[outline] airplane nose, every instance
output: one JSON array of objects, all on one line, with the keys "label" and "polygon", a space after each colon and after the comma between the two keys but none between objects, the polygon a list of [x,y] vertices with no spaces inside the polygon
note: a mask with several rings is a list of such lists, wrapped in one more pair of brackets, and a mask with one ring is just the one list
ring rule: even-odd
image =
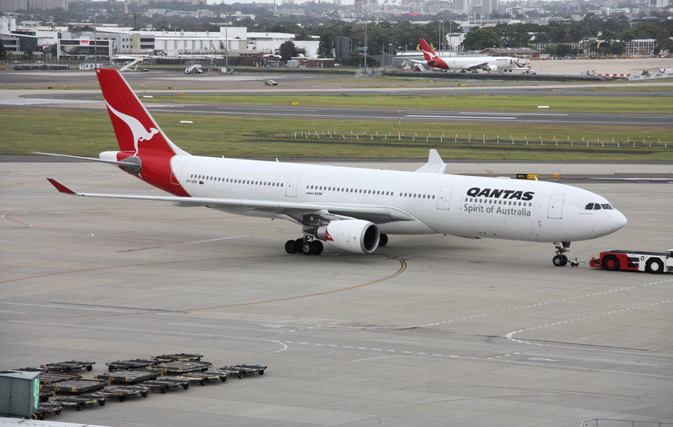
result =
[{"label": "airplane nose", "polygon": [[616,210],[615,209],[612,213],[610,220],[610,225],[613,232],[614,232],[622,228],[626,225],[628,221],[624,215],[620,212]]}]

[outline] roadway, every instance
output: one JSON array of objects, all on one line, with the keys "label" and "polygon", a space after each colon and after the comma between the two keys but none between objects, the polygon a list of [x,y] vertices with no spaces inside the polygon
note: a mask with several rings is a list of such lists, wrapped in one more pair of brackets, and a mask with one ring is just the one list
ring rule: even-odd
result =
[{"label": "roadway", "polygon": [[[285,240],[298,237],[300,228],[288,222],[235,216],[201,208],[180,208],[152,202],[74,198],[57,193],[44,177],[53,177],[79,191],[158,194],[157,190],[107,165],[56,161],[2,163],[0,235],[0,370],[74,359],[96,361],[92,374],[105,372],[104,362],[178,352],[199,352],[218,366],[244,362],[269,365],[265,375],[160,395],[77,411],[64,411],[55,421],[114,426],[325,425],[354,426],[388,425],[461,426],[467,425],[578,426],[584,419],[605,418],[673,422],[673,346],[670,338],[672,277],[599,270],[586,267],[552,267],[553,245],[491,240],[469,240],[447,236],[392,236],[389,245],[369,257],[327,250],[322,256],[287,255],[282,248]],[[617,233],[597,240],[573,243],[569,255],[584,260],[602,250],[618,248],[659,251],[670,247],[670,215],[673,205],[668,184],[629,182],[586,182],[577,185],[601,194],[626,215],[630,223]],[[607,176],[671,173],[671,164],[631,164],[465,162],[448,164],[448,171],[470,174],[561,173],[563,178],[587,174]],[[420,162],[357,162],[357,166],[414,170]]]}]

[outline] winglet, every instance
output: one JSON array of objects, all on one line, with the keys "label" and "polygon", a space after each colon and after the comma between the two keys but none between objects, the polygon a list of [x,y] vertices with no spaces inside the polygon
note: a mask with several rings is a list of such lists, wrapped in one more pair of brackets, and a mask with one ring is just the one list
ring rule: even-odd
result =
[{"label": "winglet", "polygon": [[51,178],[47,178],[47,179],[59,192],[74,195],[78,194],[76,193],[67,187],[63,185],[55,180]]}]

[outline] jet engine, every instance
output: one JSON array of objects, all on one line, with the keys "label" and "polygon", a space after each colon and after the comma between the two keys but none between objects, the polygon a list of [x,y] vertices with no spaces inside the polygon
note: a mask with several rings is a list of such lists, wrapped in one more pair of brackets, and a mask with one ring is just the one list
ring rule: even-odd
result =
[{"label": "jet engine", "polygon": [[487,67],[489,71],[493,71],[497,70],[497,66],[495,65],[488,65]]},{"label": "jet engine", "polygon": [[378,226],[370,222],[362,220],[336,220],[331,222],[326,226],[318,227],[317,234],[318,239],[325,241],[330,245],[349,252],[358,253],[372,253],[377,249],[380,239],[380,234]]}]

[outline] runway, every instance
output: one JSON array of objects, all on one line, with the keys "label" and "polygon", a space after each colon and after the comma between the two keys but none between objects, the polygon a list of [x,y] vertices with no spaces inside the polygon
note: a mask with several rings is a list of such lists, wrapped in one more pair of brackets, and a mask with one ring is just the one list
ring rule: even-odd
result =
[{"label": "runway", "polygon": [[[670,337],[673,277],[552,266],[553,245],[491,240],[469,240],[447,236],[391,236],[390,244],[369,257],[329,251],[320,256],[287,255],[282,248],[285,240],[298,237],[300,229],[288,222],[234,216],[200,208],[180,208],[161,203],[75,198],[57,193],[44,177],[53,177],[79,191],[146,194],[160,193],[132,177],[106,165],[69,162],[5,162],[0,169],[0,248],[0,370],[74,359],[97,361],[92,374],[104,372],[104,362],[175,352],[199,352],[218,366],[239,363],[268,364],[266,375],[219,384],[77,411],[64,411],[55,421],[121,426],[245,425],[424,426],[502,425],[531,426],[577,426],[587,419],[606,418],[673,422],[673,346]],[[630,223],[618,233],[588,242],[573,242],[569,256],[587,260],[599,251],[617,248],[657,251],[668,249],[671,210],[670,183],[582,182],[576,185],[601,194],[628,217]],[[584,173],[610,175],[672,172],[669,164],[449,163],[447,171],[462,173],[561,173],[563,178]],[[421,165],[410,162],[356,163],[360,166],[412,170]]]},{"label": "runway", "polygon": [[[539,112],[516,112],[445,111],[431,110],[406,110],[366,108],[342,108],[291,106],[225,105],[219,104],[174,104],[145,102],[146,108],[153,113],[160,113],[194,115],[210,115],[285,118],[351,120],[386,121],[396,121],[458,123],[478,123],[491,124],[502,123],[528,125],[545,125],[552,124],[568,126],[593,126],[599,124],[603,126],[634,126],[673,127],[673,122],[669,114],[579,113],[554,112],[553,99],[549,99]],[[32,91],[8,91],[0,92],[0,107],[25,108],[65,108],[75,110],[96,110],[105,111],[104,101],[95,98],[102,96],[96,91],[69,91],[57,93],[31,90]],[[164,91],[143,91],[139,96],[156,96],[169,94]]]}]

